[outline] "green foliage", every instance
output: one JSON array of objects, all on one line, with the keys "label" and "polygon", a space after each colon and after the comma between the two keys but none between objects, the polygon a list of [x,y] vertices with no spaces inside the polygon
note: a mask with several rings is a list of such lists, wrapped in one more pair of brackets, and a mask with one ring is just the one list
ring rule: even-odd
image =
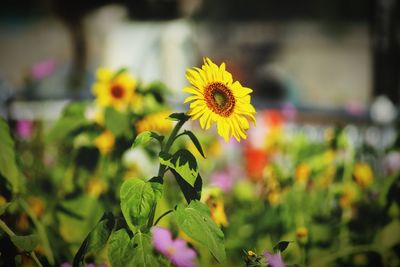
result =
[{"label": "green foliage", "polygon": [[11,184],[13,192],[19,192],[22,188],[22,182],[21,175],[17,166],[16,161],[16,156],[14,150],[14,142],[9,132],[9,128],[7,124],[4,120],[0,118],[0,174]]},{"label": "green foliage", "polygon": [[2,205],[0,205],[0,216],[5,213],[7,209],[11,204],[12,203],[8,202]]},{"label": "green foliage", "polygon": [[189,203],[193,200],[200,200],[201,196],[202,187],[203,183],[200,174],[199,174],[194,183],[194,186],[192,186],[181,177],[176,171],[172,169],[172,172],[175,177],[178,184],[187,202]]},{"label": "green foliage", "polygon": [[156,201],[156,195],[153,190],[152,183],[146,182],[140,179],[129,179],[122,184],[120,191],[121,205],[121,209],[127,223],[130,229],[134,232],[140,229],[144,230],[147,225],[148,220]]},{"label": "green foliage", "polygon": [[157,133],[148,131],[146,131],[141,133],[136,137],[132,146],[132,148],[135,148],[139,146],[145,147],[153,138],[161,143],[163,142],[164,136],[158,135]]},{"label": "green foliage", "polygon": [[185,207],[178,205],[174,213],[178,227],[190,237],[202,245],[208,248],[211,253],[221,264],[226,265],[226,257],[224,243],[224,234],[211,218],[207,205],[195,200]]},{"label": "green foliage", "polygon": [[205,157],[205,156],[201,145],[199,141],[196,136],[192,132],[188,130],[183,130],[185,131],[181,134],[183,135],[185,135],[189,136],[189,137],[199,152],[203,157],[204,159]]},{"label": "green foliage", "polygon": [[125,114],[118,111],[112,108],[107,108],[105,111],[105,124],[106,128],[110,130],[116,137],[118,137],[122,135],[130,136],[131,135],[130,126],[130,122],[129,117]]},{"label": "green foliage", "polygon": [[85,111],[87,107],[87,103],[84,102],[80,103],[74,103],[69,104],[65,107],[61,116],[56,122],[51,129],[47,136],[46,142],[52,143],[50,142],[60,141],[64,139],[73,132],[82,127],[87,125],[89,123],[85,117]]},{"label": "green foliage", "polygon": [[188,150],[184,149],[179,149],[175,154],[171,156],[170,154],[161,152],[159,157],[160,163],[169,167],[174,170],[188,183],[189,183],[193,188],[199,173],[196,158]]},{"label": "green foliage", "polygon": [[10,238],[13,244],[18,248],[23,251],[28,252],[32,251],[36,248],[39,243],[39,239],[37,235],[33,234],[32,235],[20,236],[10,236]]},{"label": "green foliage", "polygon": [[112,213],[105,213],[95,227],[89,233],[83,242],[81,246],[75,256],[73,262],[73,267],[78,267],[79,263],[83,261],[86,255],[95,253],[102,249],[106,244],[113,229],[115,223],[115,219]]},{"label": "green foliage", "polygon": [[134,235],[133,239],[131,239],[125,229],[121,229],[112,233],[108,245],[108,256],[110,260],[112,267],[123,267],[132,266],[145,267],[162,266],[159,258],[154,255],[151,243],[151,237],[147,234],[139,232]]},{"label": "green foliage", "polygon": [[174,113],[170,115],[169,118],[170,119],[174,121],[186,121],[191,118],[189,117],[191,116],[189,116],[184,113]]},{"label": "green foliage", "polygon": [[289,241],[281,241],[273,247],[274,252],[279,252],[277,251],[281,252],[285,251],[291,242]]}]

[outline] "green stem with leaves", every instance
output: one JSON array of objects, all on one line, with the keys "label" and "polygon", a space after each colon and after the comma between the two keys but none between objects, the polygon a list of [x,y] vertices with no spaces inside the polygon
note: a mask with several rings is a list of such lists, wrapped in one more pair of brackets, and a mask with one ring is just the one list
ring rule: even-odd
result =
[{"label": "green stem with leaves", "polygon": [[[4,221],[0,219],[0,228],[10,237],[16,236],[16,234],[8,227]],[[32,252],[29,252],[30,257],[34,260],[37,265],[37,266],[42,267],[44,267],[43,266],[38,259],[34,251],[30,251]]]},{"label": "green stem with leaves", "polygon": [[[161,152],[163,152],[168,153],[173,143],[176,139],[180,130],[188,118],[180,120],[179,120],[172,131],[164,147],[163,145],[162,148]],[[161,218],[170,213],[171,212],[167,212],[162,215],[157,219],[155,224],[153,224],[154,220],[155,212],[157,204],[158,203],[156,203],[153,208],[150,217],[148,225],[152,226],[158,223]],[[167,169],[167,166],[160,164],[157,176],[161,178],[162,180],[164,177],[164,175]]]},{"label": "green stem with leaves", "polygon": [[54,255],[53,254],[48,237],[47,236],[46,231],[44,227],[40,221],[38,219],[32,210],[29,206],[24,200],[20,199],[19,202],[20,205],[25,211],[31,219],[37,230],[45,250],[46,256],[50,264],[50,265],[54,265],[55,263]]}]

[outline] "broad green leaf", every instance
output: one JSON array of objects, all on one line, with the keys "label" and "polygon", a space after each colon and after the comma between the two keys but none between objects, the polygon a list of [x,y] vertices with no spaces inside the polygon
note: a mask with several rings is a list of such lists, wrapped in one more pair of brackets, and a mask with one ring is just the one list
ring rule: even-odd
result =
[{"label": "broad green leaf", "polygon": [[142,227],[146,225],[153,206],[156,200],[156,197],[151,184],[140,179],[129,179],[122,184],[120,191],[121,205],[121,209],[127,223],[131,230],[134,232]]},{"label": "broad green leaf", "polygon": [[133,244],[134,248],[132,261],[134,262],[134,266],[143,267],[147,267],[160,266],[158,259],[157,259],[153,253],[153,249],[150,235],[139,232],[134,235],[133,240]]},{"label": "broad green leaf", "polygon": [[184,135],[190,136],[189,137],[199,152],[203,157],[204,159],[205,157],[205,156],[201,145],[199,141],[195,135],[193,134],[194,133],[188,130],[186,130],[183,132],[183,136]]},{"label": "broad green leaf", "polygon": [[139,232],[134,235],[133,239],[131,239],[125,229],[122,229],[115,232],[113,232],[108,243],[108,257],[110,261],[112,267],[127,267],[134,266],[143,267],[166,266],[166,265],[162,263],[162,258],[158,257],[154,254],[150,235]]},{"label": "broad green leaf", "polygon": [[152,178],[147,182],[149,182],[152,188],[155,195],[156,200],[160,199],[162,195],[163,189],[163,179],[157,176],[156,176]]},{"label": "broad green leaf", "polygon": [[134,266],[132,259],[132,253],[134,249],[133,245],[128,234],[125,229],[121,229],[111,234],[108,244],[108,257],[112,267],[125,267]]},{"label": "broad green leaf", "polygon": [[110,130],[116,137],[120,136],[124,134],[129,134],[130,130],[130,128],[129,117],[125,114],[118,111],[112,108],[107,108],[105,111],[105,124],[106,128]]},{"label": "broad green leaf", "polygon": [[159,159],[161,164],[165,165],[176,171],[181,177],[193,187],[197,177],[198,177],[198,169],[197,162],[195,158],[188,150],[184,149],[180,149],[172,156],[166,153],[160,153]]},{"label": "broad green leaf", "polygon": [[189,203],[193,200],[200,200],[201,196],[202,186],[202,179],[199,173],[196,179],[193,187],[184,180],[175,170],[171,170],[174,175],[179,186],[187,202]]},{"label": "broad green leaf", "polygon": [[83,261],[85,256],[89,254],[95,253],[99,251],[106,245],[115,223],[114,217],[112,213],[105,213],[98,223],[94,228],[87,236],[76,254],[73,261],[73,266],[79,267],[79,263]]},{"label": "broad green leaf", "polygon": [[34,250],[38,244],[39,243],[39,239],[37,235],[33,234],[32,235],[22,236],[11,236],[10,238],[13,244],[21,250],[24,251],[29,252]]},{"label": "broad green leaf", "polygon": [[175,113],[171,114],[168,118],[171,120],[176,121],[186,121],[191,118],[189,117],[191,116],[189,116],[184,113]]},{"label": "broad green leaf", "polygon": [[188,206],[184,207],[178,205],[177,209],[174,212],[177,223],[180,229],[184,232],[191,238],[208,248],[211,253],[221,264],[226,265],[226,257],[224,243],[224,235],[220,228],[216,224],[211,218],[209,211],[207,206],[199,201],[193,200]]},{"label": "broad green leaf", "polygon": [[21,180],[21,176],[16,163],[16,158],[14,148],[14,141],[11,137],[9,130],[8,124],[4,120],[0,118],[0,174],[11,184],[13,192],[19,192],[21,188],[22,181]]},{"label": "broad green leaf", "polygon": [[273,247],[274,252],[283,252],[285,249],[286,251],[286,249],[291,242],[289,241],[280,241],[278,244]]},{"label": "broad green leaf", "polygon": [[11,202],[7,202],[7,203],[0,205],[0,215],[4,214],[9,206],[11,205]]},{"label": "broad green leaf", "polygon": [[62,117],[54,124],[49,133],[46,139],[47,139],[46,142],[53,142],[61,140],[66,138],[70,133],[79,128],[86,125],[88,123],[85,117]]},{"label": "broad green leaf", "polygon": [[145,146],[153,139],[155,139],[161,143],[165,137],[157,134],[158,133],[147,131],[140,133],[135,139],[133,144],[132,147],[133,148],[140,146]]}]

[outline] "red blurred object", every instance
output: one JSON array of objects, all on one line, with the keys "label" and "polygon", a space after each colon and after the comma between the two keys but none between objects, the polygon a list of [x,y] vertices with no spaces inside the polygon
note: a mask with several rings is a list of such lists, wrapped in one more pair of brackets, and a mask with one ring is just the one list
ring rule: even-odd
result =
[{"label": "red blurred object", "polygon": [[258,181],[262,178],[262,174],[264,169],[268,162],[268,159],[267,154],[263,149],[255,148],[248,146],[245,150],[246,167],[246,171],[249,178],[253,181]]}]

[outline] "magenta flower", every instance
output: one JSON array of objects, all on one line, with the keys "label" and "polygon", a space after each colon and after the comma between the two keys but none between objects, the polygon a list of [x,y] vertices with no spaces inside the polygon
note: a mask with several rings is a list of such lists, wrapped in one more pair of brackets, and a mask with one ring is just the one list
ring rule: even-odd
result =
[{"label": "magenta flower", "polygon": [[231,175],[230,177],[230,173],[226,171],[222,171],[220,172],[216,172],[212,174],[210,178],[211,180],[211,185],[215,186],[221,189],[222,191],[227,192],[231,191],[231,190],[233,186],[233,180]]},{"label": "magenta flower", "polygon": [[32,66],[31,70],[31,74],[34,79],[39,80],[45,78],[50,75],[54,72],[56,68],[56,64],[54,60],[48,59],[50,60],[45,60],[37,63]]},{"label": "magenta flower", "polygon": [[264,255],[267,258],[268,262],[268,266],[275,267],[285,267],[285,265],[281,257],[280,253],[272,254],[274,253],[265,252]]},{"label": "magenta flower", "polygon": [[33,130],[33,122],[28,120],[18,120],[16,126],[16,131],[19,137],[20,137],[23,139],[27,139],[31,137]]},{"label": "magenta flower", "polygon": [[196,253],[193,249],[189,248],[184,240],[178,239],[173,240],[170,231],[164,228],[158,227],[152,227],[152,236],[153,244],[154,248],[168,258],[175,266],[180,267],[193,267],[197,266],[195,262]]}]

